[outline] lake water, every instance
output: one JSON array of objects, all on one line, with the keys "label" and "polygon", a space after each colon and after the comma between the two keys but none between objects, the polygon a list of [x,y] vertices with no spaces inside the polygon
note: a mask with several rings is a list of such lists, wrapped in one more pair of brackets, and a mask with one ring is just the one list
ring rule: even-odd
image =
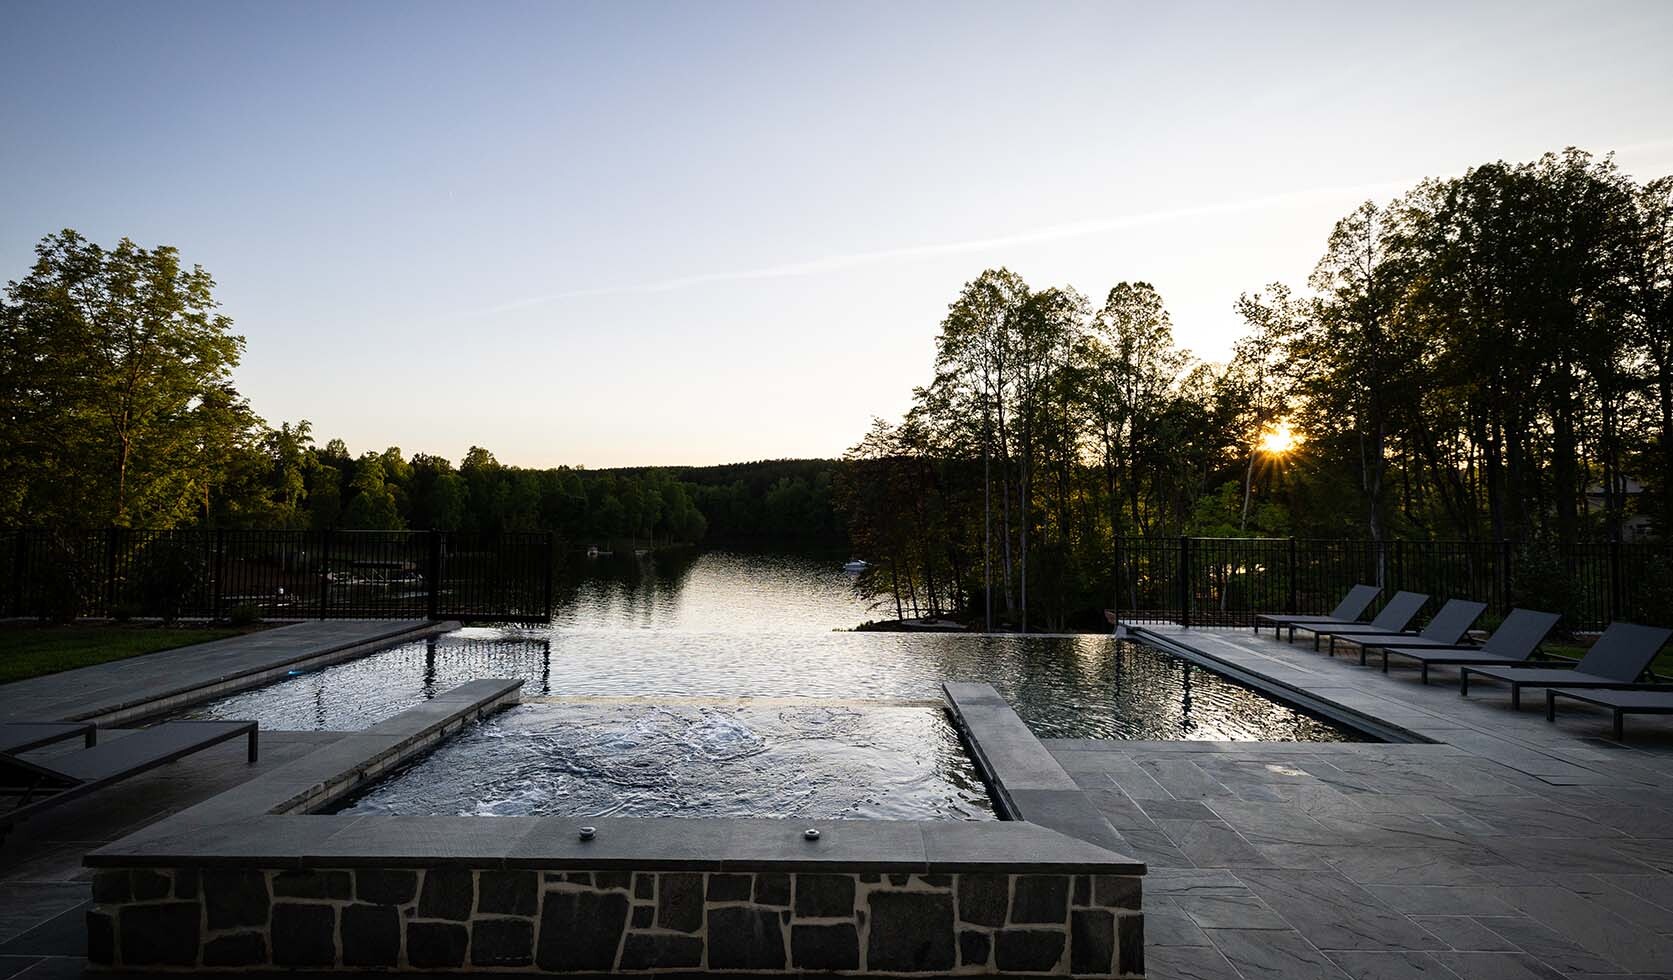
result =
[{"label": "lake water", "polygon": [[565,633],[630,630],[757,635],[764,632],[799,634],[851,629],[870,619],[893,618],[853,595],[853,577],[841,569],[845,556],[711,550],[676,549],[649,556],[620,555],[572,561],[560,579],[552,626]]}]

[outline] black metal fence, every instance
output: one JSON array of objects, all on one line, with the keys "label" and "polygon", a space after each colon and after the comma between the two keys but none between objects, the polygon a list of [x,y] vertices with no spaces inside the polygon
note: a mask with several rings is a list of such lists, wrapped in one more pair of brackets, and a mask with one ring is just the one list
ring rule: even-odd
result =
[{"label": "black metal fence", "polygon": [[1435,542],[1248,538],[1174,538],[1166,539],[1118,539],[1115,550],[1115,612],[1125,622],[1174,622],[1190,625],[1248,626],[1258,612],[1327,613],[1356,582],[1381,585],[1383,599],[1403,589],[1432,595],[1430,611],[1449,598],[1466,598],[1486,602],[1491,616],[1501,616],[1517,605],[1563,613],[1567,630],[1597,630],[1615,620],[1673,625],[1673,563],[1664,544],[1582,544],[1563,549],[1503,542]]},{"label": "black metal fence", "polygon": [[225,620],[242,614],[281,619],[368,618],[415,618],[546,622],[551,616],[555,539],[548,533],[193,530],[155,531],[112,529],[82,532],[39,530],[0,531],[0,616],[63,619],[90,617]]}]

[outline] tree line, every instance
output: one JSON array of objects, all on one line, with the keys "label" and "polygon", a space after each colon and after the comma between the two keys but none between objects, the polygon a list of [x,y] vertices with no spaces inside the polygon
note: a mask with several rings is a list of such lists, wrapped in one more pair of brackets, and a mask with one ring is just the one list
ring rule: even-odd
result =
[{"label": "tree line", "polygon": [[397,447],[352,454],[340,438],[317,442],[310,422],[266,424],[231,380],[246,346],[213,297],[214,279],[200,266],[187,266],[173,247],[144,248],[126,239],[107,249],[67,229],[41,239],[28,273],[7,284],[0,306],[0,500],[0,527],[107,528],[429,529],[487,531],[553,531],[573,547],[613,541],[697,542],[714,530],[722,537],[772,536],[841,541],[844,531],[830,504],[833,461],[774,461],[703,468],[590,470],[577,467],[527,468],[502,464],[485,448],[472,446],[459,462],[422,452],[405,454]]},{"label": "tree line", "polygon": [[1177,345],[1164,299],[1147,282],[1118,282],[1098,305],[1071,287],[1034,288],[1006,268],[987,270],[965,285],[940,323],[933,374],[898,422],[878,420],[846,456],[837,491],[857,549],[879,562],[861,585],[918,612],[967,611],[993,602],[1000,621],[1061,624],[1105,602],[1117,537],[1280,535],[1420,540],[1506,541],[1559,552],[1585,541],[1620,541],[1632,529],[1665,536],[1673,515],[1673,177],[1638,183],[1613,163],[1573,148],[1524,163],[1490,162],[1452,178],[1427,180],[1387,203],[1366,202],[1336,223],[1304,289],[1277,282],[1236,300],[1246,329],[1222,364],[1201,360]]}]

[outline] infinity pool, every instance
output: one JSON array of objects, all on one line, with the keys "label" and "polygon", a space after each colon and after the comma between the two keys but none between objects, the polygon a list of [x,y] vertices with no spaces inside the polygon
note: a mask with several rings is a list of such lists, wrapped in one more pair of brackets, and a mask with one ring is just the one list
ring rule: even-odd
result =
[{"label": "infinity pool", "polygon": [[1361,735],[1262,695],[1170,654],[1107,636],[1042,637],[829,632],[793,636],[610,630],[539,630],[475,628],[373,654],[200,706],[185,717],[255,719],[265,728],[287,730],[359,730],[463,682],[484,677],[524,678],[523,698],[624,697],[643,699],[807,699],[863,707],[867,702],[939,701],[945,680],[980,681],[994,685],[1038,737],[1185,740],[1356,741]]}]

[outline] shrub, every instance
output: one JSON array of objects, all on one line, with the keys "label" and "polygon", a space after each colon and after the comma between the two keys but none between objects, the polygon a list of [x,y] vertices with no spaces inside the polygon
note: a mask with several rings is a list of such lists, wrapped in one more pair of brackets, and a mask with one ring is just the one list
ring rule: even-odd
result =
[{"label": "shrub", "polygon": [[1575,613],[1582,607],[1581,589],[1569,565],[1563,558],[1555,543],[1547,539],[1536,539],[1519,546],[1511,564],[1513,578],[1511,589],[1512,605],[1561,613],[1565,619],[1558,628],[1559,632],[1572,631]]},{"label": "shrub", "polygon": [[115,622],[126,623],[143,613],[143,608],[139,603],[132,601],[119,601],[110,606],[110,616]]},{"label": "shrub", "polygon": [[36,605],[42,617],[57,623],[72,623],[83,611],[89,598],[97,594],[102,551],[79,546],[74,536],[49,536],[35,548],[29,556],[25,584],[34,591]]},{"label": "shrub", "polygon": [[254,604],[242,604],[233,608],[229,614],[229,623],[236,627],[245,627],[255,625],[261,621],[260,611]]},{"label": "shrub", "polygon": [[148,545],[137,559],[135,577],[136,591],[145,610],[162,618],[165,624],[172,624],[180,615],[207,578],[205,563],[200,550],[188,543],[159,538]]}]

